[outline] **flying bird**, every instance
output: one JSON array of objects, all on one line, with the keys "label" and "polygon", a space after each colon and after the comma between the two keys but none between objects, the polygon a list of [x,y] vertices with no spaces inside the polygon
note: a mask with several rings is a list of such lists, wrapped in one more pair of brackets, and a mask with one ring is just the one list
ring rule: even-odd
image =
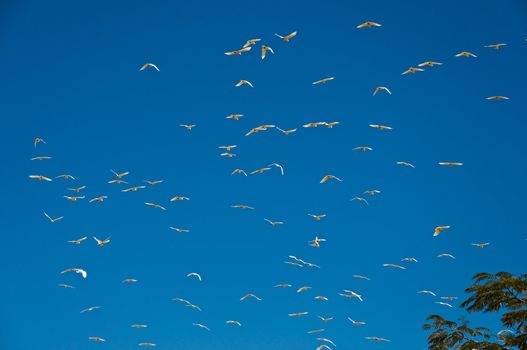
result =
[{"label": "flying bird", "polygon": [[254,87],[252,83],[250,81],[242,79],[242,80],[239,81],[239,82],[235,84],[235,87],[240,87],[244,85],[247,85],[251,87],[252,88]]},{"label": "flying bird", "polygon": [[433,292],[428,290],[422,290],[417,292],[417,293],[421,294],[425,294],[430,295],[434,297],[438,296]]},{"label": "flying bird", "polygon": [[273,227],[277,225],[281,225],[285,223],[281,221],[274,221],[264,218],[264,220],[273,226]]},{"label": "flying bird", "polygon": [[102,308],[99,306],[93,306],[82,310],[83,311],[80,311],[81,314],[86,312],[90,312],[97,309]]},{"label": "flying bird", "polygon": [[254,39],[251,39],[247,40],[245,44],[244,43],[243,48],[246,48],[256,44],[258,42],[262,40],[258,38]]},{"label": "flying bird", "polygon": [[389,126],[373,124],[369,124],[370,127],[381,130],[393,130],[393,128]]},{"label": "flying bird", "polygon": [[241,301],[245,300],[249,298],[253,298],[259,301],[263,300],[262,299],[255,295],[251,293],[250,293],[248,294],[247,294],[240,298],[240,302]]},{"label": "flying bird", "polygon": [[499,43],[495,44],[492,44],[484,46],[487,48],[490,48],[498,50],[502,47],[508,45],[505,43]]},{"label": "flying bird", "polygon": [[109,243],[110,243],[110,237],[107,238],[103,240],[101,240],[94,236],[95,237],[93,237],[96,242],[97,242],[97,246],[101,247]]},{"label": "flying bird", "polygon": [[201,275],[195,272],[191,272],[189,273],[185,276],[190,277],[195,277],[200,281],[202,281],[202,277],[200,276]]},{"label": "flying bird", "polygon": [[432,67],[438,65],[442,65],[443,63],[431,61],[427,61],[423,62],[419,64],[418,63],[418,67],[425,67],[423,66]]},{"label": "flying bird", "polygon": [[406,167],[416,168],[415,167],[415,166],[410,163],[401,161],[397,161],[399,162],[396,162],[396,164],[405,166]]},{"label": "flying bird", "polygon": [[54,223],[63,219],[65,217],[63,216],[57,217],[55,218],[51,218],[48,214],[44,212],[45,217],[52,223]]},{"label": "flying bird", "polygon": [[355,326],[361,325],[365,325],[366,323],[367,322],[357,321],[356,321],[352,319],[349,317],[347,317],[350,322],[353,322],[351,323]]},{"label": "flying bird", "polygon": [[74,240],[69,240],[68,243],[77,244],[75,245],[80,245],[83,241],[87,239],[87,237],[85,236],[78,239]]},{"label": "flying bird", "polygon": [[264,45],[262,45],[261,48],[261,58],[263,59],[265,58],[268,51],[274,54],[274,52],[271,47]]},{"label": "flying bird", "polygon": [[331,179],[337,180],[337,181],[341,182],[343,181],[339,178],[333,175],[326,175],[320,180],[320,184],[322,184],[326,182]]},{"label": "flying bird", "polygon": [[421,68],[409,67],[411,68],[409,68],[402,73],[400,74],[402,75],[411,74],[409,73],[414,74],[418,72],[422,72],[425,70]]},{"label": "flying bird", "polygon": [[484,248],[489,245],[491,244],[487,242],[485,243],[471,243],[471,245],[479,248]]},{"label": "flying bird", "polygon": [[397,269],[403,269],[403,270],[407,268],[404,267],[399,265],[388,263],[383,264],[384,267],[389,267]]},{"label": "flying bird", "polygon": [[378,27],[382,26],[381,24],[369,21],[368,21],[361,24],[356,27],[357,28],[359,29],[368,27],[369,28],[374,27]]},{"label": "flying bird", "polygon": [[[242,49],[231,51],[225,52],[225,55],[231,56],[232,55],[240,55],[251,50],[253,48],[249,45],[253,45],[251,44],[247,45],[248,41],[244,46]],[[252,39],[258,41],[261,39]]]},{"label": "flying bird", "polygon": [[159,72],[160,70],[155,64],[151,63],[147,63],[142,66],[141,65],[140,71],[146,70],[148,68],[152,68]]},{"label": "flying bird", "polygon": [[372,95],[373,96],[375,96],[378,92],[383,91],[384,91],[391,95],[392,94],[390,90],[387,87],[383,86],[379,86],[377,87],[376,87]]},{"label": "flying bird", "polygon": [[500,95],[496,95],[492,96],[486,97],[487,100],[495,100],[493,101],[500,100],[509,100],[509,97],[504,96]]},{"label": "flying bird", "polygon": [[281,39],[285,42],[289,42],[290,40],[291,39],[297,35],[297,31],[295,31],[285,36],[281,36],[281,35],[275,33],[275,36],[279,37]]},{"label": "flying bird", "polygon": [[52,180],[51,178],[41,175],[29,175],[29,178],[38,180],[43,181],[51,182]]},{"label": "flying bird", "polygon": [[85,280],[87,277],[87,272],[85,270],[78,268],[68,268],[68,269],[61,271],[60,274],[63,274],[69,272],[74,272],[81,275]]},{"label": "flying bird", "polygon": [[34,147],[35,149],[36,147],[39,143],[41,143],[46,144],[45,140],[41,138],[37,138],[39,137],[35,138],[33,143]]},{"label": "flying bird", "polygon": [[334,77],[329,77],[325,78],[315,81],[312,83],[313,85],[324,84],[329,81],[331,81],[335,79]]},{"label": "flying bird", "polygon": [[160,209],[164,211],[166,210],[166,208],[158,204],[149,202],[145,202],[144,204],[148,206]]},{"label": "flying bird", "polygon": [[241,323],[239,321],[233,320],[228,320],[227,319],[226,324],[236,325],[237,326],[241,326]]},{"label": "flying bird", "polygon": [[282,166],[280,164],[276,163],[273,163],[267,166],[274,166],[280,169],[281,175],[284,175],[284,170]]},{"label": "flying bird", "polygon": [[437,226],[434,230],[433,236],[435,237],[441,234],[442,232],[443,231],[450,228],[451,227],[447,225],[445,226]]},{"label": "flying bird", "polygon": [[438,164],[442,166],[454,167],[458,166],[462,166],[464,164],[460,162],[439,162]]},{"label": "flying bird", "polygon": [[190,131],[198,125],[188,124],[180,124],[180,126],[188,130],[189,131]]},{"label": "flying bird", "polygon": [[457,57],[473,57],[473,58],[477,57],[476,55],[470,52],[464,51],[461,52],[455,55]]},{"label": "flying bird", "polygon": [[202,324],[198,323],[193,323],[193,325],[199,328],[206,329],[204,330],[210,331],[210,329],[206,326]]}]

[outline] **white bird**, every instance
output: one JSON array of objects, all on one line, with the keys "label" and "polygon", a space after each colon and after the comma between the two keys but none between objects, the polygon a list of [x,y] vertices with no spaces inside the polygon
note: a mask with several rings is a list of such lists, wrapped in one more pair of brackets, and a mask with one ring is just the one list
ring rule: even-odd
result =
[{"label": "white bird", "polygon": [[365,152],[368,151],[373,151],[373,148],[366,146],[358,146],[354,148],[353,149],[353,150]]},{"label": "white bird", "polygon": [[320,184],[322,184],[326,182],[331,179],[332,179],[336,180],[340,182],[344,181],[339,178],[333,175],[326,175],[320,180]]},{"label": "white bird", "polygon": [[475,246],[479,248],[484,248],[489,245],[491,244],[488,242],[484,243],[471,243],[472,246]]},{"label": "white bird", "polygon": [[395,162],[399,165],[402,165],[408,167],[415,168],[415,166],[410,163],[401,161],[397,161],[399,162]]},{"label": "white bird", "polygon": [[368,195],[373,196],[376,194],[380,194],[382,192],[379,190],[373,189],[375,190],[368,190],[363,192],[363,193]]},{"label": "white bird", "polygon": [[390,340],[384,338],[376,337],[365,337],[365,339],[379,342],[390,342]]},{"label": "white bird", "polygon": [[436,256],[439,258],[444,257],[448,257],[454,259],[456,259],[453,255],[445,253],[443,253]]},{"label": "white bird", "polygon": [[359,29],[367,27],[369,28],[374,27],[378,27],[383,26],[380,24],[375,22],[367,21],[355,27]]},{"label": "white bird", "polygon": [[258,42],[262,40],[258,38],[254,39],[251,39],[247,40],[245,44],[244,43],[243,48],[246,48],[256,44]]},{"label": "white bird", "polygon": [[210,331],[210,329],[206,326],[202,324],[198,323],[193,323],[193,325],[198,327],[201,328],[206,329],[204,330]]},{"label": "white bird", "polygon": [[263,300],[262,299],[251,293],[250,293],[248,294],[247,294],[240,298],[240,301],[242,301],[248,298],[253,298],[259,301]]},{"label": "white bird", "polygon": [[280,225],[284,224],[284,222],[280,221],[272,221],[268,219],[264,218],[264,220],[273,226]]},{"label": "white bird", "polygon": [[105,342],[106,340],[104,338],[91,336],[92,337],[88,337],[88,339],[93,341],[100,342]]},{"label": "white bird", "polygon": [[327,338],[317,338],[317,340],[325,342],[330,344],[336,347],[336,344],[331,340]]},{"label": "white bird", "polygon": [[354,274],[356,275],[352,275],[352,277],[358,279],[371,280],[370,278],[366,276],[360,275]]},{"label": "white bird", "polygon": [[369,125],[370,127],[381,130],[393,130],[393,128],[389,126],[384,125],[370,124]]},{"label": "white bird", "polygon": [[144,204],[148,206],[160,209],[164,211],[166,210],[166,208],[158,204],[149,202],[145,202]]},{"label": "white bird", "polygon": [[313,85],[324,84],[329,81],[331,81],[335,79],[334,77],[329,77],[325,78],[315,81],[312,83]]},{"label": "white bird", "polygon": [[318,315],[316,316],[322,320],[322,322],[327,323],[333,320],[335,318],[331,317],[323,317]]},{"label": "white bird", "polygon": [[87,278],[87,272],[85,270],[78,268],[69,268],[59,273],[63,274],[69,272],[74,272],[81,275],[84,279]]},{"label": "white bird", "polygon": [[93,306],[82,310],[80,313],[90,312],[97,309],[102,308],[99,306]]},{"label": "white bird", "polygon": [[65,216],[61,216],[56,218],[51,218],[48,214],[44,212],[44,214],[50,221],[50,222],[54,223],[58,221],[63,219],[64,217]]},{"label": "white bird", "polygon": [[101,247],[109,243],[110,243],[110,237],[107,238],[103,240],[101,240],[94,236],[95,237],[93,237],[96,242],[97,242],[97,246]]},{"label": "white bird", "polygon": [[303,316],[309,314],[309,312],[299,312],[295,313],[289,313],[288,316],[291,317],[298,317]]},{"label": "white bird", "polygon": [[349,298],[356,298],[363,302],[362,296],[358,294],[351,290],[344,290],[343,292],[348,294],[339,293],[339,295]]},{"label": "white bird", "polygon": [[264,45],[262,45],[261,48],[261,59],[263,59],[265,58],[268,51],[274,54],[274,52],[272,48],[268,46]]},{"label": "white bird", "polygon": [[437,226],[434,230],[433,237],[435,237],[441,234],[442,232],[443,231],[450,228],[450,226],[446,225],[444,226]]},{"label": "white bird", "polygon": [[115,177],[120,179],[129,174],[129,171],[124,172],[122,173],[118,173],[111,169],[110,170],[115,176]]},{"label": "white bird", "polygon": [[239,326],[241,326],[241,323],[239,321],[233,320],[227,320],[226,323],[229,324]]},{"label": "white bird", "polygon": [[88,238],[85,235],[84,237],[74,240],[69,240],[68,243],[77,244],[77,245],[82,244],[80,243]]},{"label": "white bird", "polygon": [[373,93],[373,97],[374,96],[379,92],[382,91],[386,91],[387,93],[391,95],[392,94],[390,90],[386,87],[382,86],[377,86],[379,87],[376,87]]},{"label": "white bird", "polygon": [[367,324],[365,323],[367,322],[357,321],[356,321],[352,319],[349,317],[347,317],[349,321],[351,321],[354,326],[363,325]]},{"label": "white bird", "polygon": [[51,178],[41,175],[29,175],[29,178],[43,181],[51,182],[52,180]]},{"label": "white bird", "polygon": [[291,39],[297,35],[297,31],[295,31],[285,36],[281,36],[281,35],[275,33],[275,36],[279,37],[281,39],[286,42],[289,42],[290,40]]},{"label": "white bird", "polygon": [[53,158],[49,156],[38,156],[36,157],[30,158],[31,161],[48,160]]},{"label": "white bird", "polygon": [[[225,52],[225,55],[229,55],[227,56],[234,55],[240,55],[243,53],[250,51],[252,48],[251,46],[247,45],[250,42],[248,41],[244,46],[242,49],[231,51]],[[252,40],[258,41],[261,39],[254,39]],[[251,45],[255,43],[250,44]]]},{"label": "white bird", "polygon": [[445,306],[452,308],[453,306],[451,304],[444,302],[435,302],[433,303]]},{"label": "white bird", "polygon": [[175,231],[179,233],[187,233],[191,231],[187,229],[183,229],[174,227],[170,226],[172,227],[169,227],[170,229]]},{"label": "white bird", "polygon": [[131,283],[137,283],[138,281],[137,279],[129,278],[125,279],[120,283],[130,284]]},{"label": "white bird", "polygon": [[384,267],[389,267],[399,269],[403,269],[403,270],[407,268],[404,267],[399,265],[388,263],[383,264]]},{"label": "white bird", "polygon": [[284,170],[282,166],[280,164],[276,163],[273,163],[267,166],[274,166],[280,169],[281,175],[284,175]]},{"label": "white bird", "polygon": [[475,58],[478,57],[474,54],[470,52],[464,51],[461,52],[455,55],[457,57],[471,57]]},{"label": "white bird", "polygon": [[464,164],[460,162],[439,162],[438,164],[442,166],[448,166],[450,167],[461,166]]},{"label": "white bird", "polygon": [[412,257],[407,257],[402,259],[401,260],[401,261],[414,262],[418,262],[418,260]]},{"label": "white bird", "polygon": [[191,272],[186,275],[188,277],[193,277],[191,276],[197,277],[199,281],[202,281],[202,277],[200,276],[201,275],[195,272]]},{"label": "white bird", "polygon": [[156,345],[155,343],[147,342],[142,342],[138,344],[138,346],[147,347],[155,347]]},{"label": "white bird", "polygon": [[505,96],[499,95],[496,95],[492,96],[486,97],[487,100],[509,100],[509,98]]},{"label": "white bird", "polygon": [[422,294],[427,294],[435,297],[437,296],[434,292],[427,290],[420,290],[422,291],[418,291],[417,293]]},{"label": "white bird", "polygon": [[367,205],[369,205],[368,201],[365,198],[361,197],[355,197],[350,200],[352,201],[361,201],[365,203]]},{"label": "white bird", "polygon": [[144,324],[133,324],[129,327],[138,329],[143,328],[147,328],[148,326]]},{"label": "white bird", "polygon": [[39,137],[35,138],[33,143],[35,148],[36,148],[37,144],[41,143],[46,144],[45,140],[41,138],[37,138]]},{"label": "white bird", "polygon": [[160,71],[160,70],[155,64],[151,63],[147,63],[142,66],[141,65],[140,71],[142,71],[150,67],[155,69],[156,71]]},{"label": "white bird", "polygon": [[235,84],[235,87],[240,87],[244,85],[247,85],[251,87],[252,88],[254,87],[252,83],[250,81],[242,79],[242,80],[239,81],[239,82]]},{"label": "white bird", "polygon": [[319,346],[315,349],[318,350],[333,350],[330,347],[324,344],[323,344]]}]

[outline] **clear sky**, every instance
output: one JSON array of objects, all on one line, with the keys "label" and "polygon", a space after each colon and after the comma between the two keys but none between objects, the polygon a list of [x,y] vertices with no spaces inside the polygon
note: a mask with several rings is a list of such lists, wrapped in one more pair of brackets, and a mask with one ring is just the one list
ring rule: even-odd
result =
[{"label": "clear sky", "polygon": [[[0,3],[0,114],[2,118],[2,211],[0,348],[14,350],[136,349],[140,342],[155,342],[159,349],[315,349],[320,342],[306,331],[319,328],[342,349],[424,349],[427,335],[421,328],[427,315],[437,312],[451,319],[464,315],[454,300],[452,309],[433,303],[441,296],[462,296],[475,272],[525,272],[526,118],[527,3],[519,0],[493,1],[283,1],[53,1],[5,0]],[[110,170],[129,171],[128,185],[142,185],[144,180],[164,179],[161,185],[123,194],[124,185],[107,184],[114,177]],[[276,52],[261,60],[258,46],[242,56],[226,56],[223,52],[238,49],[250,38],[260,38]],[[284,176],[275,168],[257,176],[229,175],[236,167],[250,171],[275,162],[284,165]],[[286,136],[274,129],[244,137],[248,130],[265,123],[299,131]],[[444,63],[416,74],[400,75],[408,67],[430,60]],[[285,265],[290,254],[319,265],[320,269]],[[66,201],[67,187],[86,185],[80,202]],[[36,181],[28,178],[32,173],[54,177],[65,172],[77,180]],[[366,204],[350,199],[372,189],[382,190]],[[340,121],[334,128],[302,128],[303,123]],[[233,158],[220,157],[220,145],[238,144]],[[89,278],[59,272],[72,266],[87,269]],[[364,302],[337,296],[345,288],[363,295]],[[184,297],[204,309],[201,313],[170,299]],[[318,249],[306,244],[317,235],[328,240]],[[356,29],[358,24],[368,20],[381,23],[383,27]],[[108,245],[98,248],[91,236],[112,238]],[[393,94],[371,95],[377,85],[387,86]],[[463,167],[440,167],[439,161],[463,161]],[[343,180],[318,184],[325,174],[334,174]],[[391,343],[368,343],[366,336],[386,337]],[[287,44],[273,34],[299,33]],[[450,225],[439,237],[431,237],[435,226]],[[242,78],[252,81],[254,88],[233,86]],[[508,95],[508,101],[486,101],[489,95]],[[161,71],[138,69],[146,62],[155,63]],[[367,124],[386,124],[394,130],[382,132]],[[101,195],[110,197],[103,203],[88,203],[88,199]],[[453,57],[460,51],[474,52],[478,58]],[[167,207],[166,212],[143,205],[152,201]],[[336,80],[313,86],[313,81],[332,75]],[[509,45],[498,50],[483,47],[500,41]],[[384,268],[383,263],[403,264],[406,270]],[[438,298],[416,293],[423,288],[435,291]],[[52,224],[42,212],[65,218]],[[352,151],[358,145],[372,146],[373,152]],[[201,274],[203,282],[185,276],[192,270]],[[245,114],[240,121],[224,119],[231,113]],[[238,301],[249,292],[264,299]],[[175,195],[191,197],[189,201],[168,202]],[[232,209],[233,204],[249,204],[254,210]],[[66,242],[84,236],[89,238],[78,246]],[[89,336],[105,337],[106,343],[91,343]],[[190,229],[189,234],[170,231],[170,226]],[[287,314],[304,311],[310,315],[292,319]],[[368,323],[353,328],[347,317]],[[224,324],[229,319],[241,321],[242,328]],[[263,218],[286,222],[273,228]],[[396,165],[397,160],[411,162],[415,169]],[[80,314],[81,309],[96,305],[102,309]],[[400,263],[403,257],[416,257],[418,263]],[[30,161],[33,156],[52,156],[52,160]],[[121,284],[124,278],[137,278],[138,284]],[[294,285],[288,289],[272,288],[280,282]],[[328,214],[317,222],[306,214]],[[353,273],[369,276],[371,281],[352,278]],[[133,323],[148,324],[147,329],[131,329]],[[325,325],[315,315],[335,318]],[[484,250],[470,245],[490,241]],[[456,259],[435,257],[441,253],[451,253]],[[295,293],[300,286],[312,286],[310,291]],[[76,289],[60,289],[59,283],[74,285]],[[47,141],[33,148],[36,136]],[[178,125],[197,124],[191,132]],[[313,299],[318,294],[330,298],[326,302]],[[203,322],[210,332],[191,325]]]}]

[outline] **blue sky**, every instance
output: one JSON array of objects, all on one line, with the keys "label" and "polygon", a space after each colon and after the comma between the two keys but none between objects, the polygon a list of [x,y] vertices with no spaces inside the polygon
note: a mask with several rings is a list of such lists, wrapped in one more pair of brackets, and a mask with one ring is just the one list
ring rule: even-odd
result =
[{"label": "blue sky", "polygon": [[[1,99],[3,161],[2,182],[3,243],[0,249],[2,311],[0,315],[0,347],[13,350],[135,349],[140,341],[157,343],[159,349],[313,349],[320,343],[306,331],[319,328],[342,349],[424,349],[427,335],[421,328],[426,316],[436,312],[453,319],[465,313],[437,305],[434,298],[415,293],[428,288],[443,296],[462,296],[471,276],[478,272],[525,272],[525,177],[525,128],[527,5],[521,1],[442,1],[437,3],[380,1],[266,1],[123,2],[7,1],[0,3]],[[137,186],[145,180],[164,179],[163,184],[133,193],[121,193],[122,186],[106,184],[112,177],[110,170],[131,171],[126,180]],[[248,39],[257,37],[276,51],[262,62],[257,47],[243,56],[225,56],[223,52],[239,48]],[[85,185],[87,198],[107,194],[108,200],[100,204],[66,201],[67,187]],[[235,167],[250,171],[274,162],[284,165],[285,177],[276,170],[248,177],[229,175]],[[300,131],[287,136],[272,130],[245,137],[246,131],[264,123]],[[445,63],[418,74],[401,76],[402,71],[427,59]],[[46,183],[27,179],[30,174],[53,176],[70,172],[77,180]],[[320,265],[321,269],[297,268],[282,263],[291,254]],[[409,255],[420,260],[401,271],[383,268],[382,263],[396,263]],[[349,199],[375,187],[383,192],[366,205]],[[300,125],[316,121],[341,121],[335,128],[302,129]],[[235,159],[220,157],[219,145],[237,144]],[[187,298],[204,309],[201,313],[169,300],[175,297]],[[58,273],[69,266],[87,269],[89,278]],[[365,302],[338,297],[343,288],[362,293]],[[370,96],[377,85],[388,86],[394,95]],[[306,244],[317,235],[329,240],[318,250]],[[355,26],[367,20],[382,23],[383,27],[358,30]],[[287,34],[295,30],[299,35],[287,44],[272,34]],[[368,127],[368,123],[391,125],[395,130],[385,133]],[[338,175],[344,182],[318,183],[325,174]],[[111,237],[111,243],[99,249],[91,237]],[[364,336],[388,337],[390,344],[369,343]],[[166,205],[166,213],[143,205],[146,200]],[[154,62],[162,71],[138,71],[145,62]],[[255,89],[233,87],[241,78],[252,81]],[[443,168],[438,161],[461,161],[464,167]],[[260,302],[238,299],[251,291],[264,299]],[[433,239],[433,228],[448,224],[452,228]],[[371,146],[375,151],[363,154],[351,150],[358,145]],[[332,75],[336,80],[314,87],[311,82]],[[455,58],[456,52],[473,51],[478,58]],[[203,275],[202,283],[184,276],[193,270]],[[486,101],[488,95],[507,95],[509,101]],[[189,196],[191,201],[168,203],[173,195]],[[66,242],[83,236],[91,238],[77,247]],[[43,212],[66,218],[52,225]],[[247,211],[232,209],[233,204],[248,204],[256,209]],[[273,228],[262,219],[284,220],[284,225]],[[224,324],[227,319],[238,319],[244,326],[237,328]],[[509,44],[498,51],[483,47],[499,42]],[[40,163],[28,160],[41,154],[54,157]],[[244,113],[241,121],[225,120],[230,113]],[[108,339],[103,345],[88,341],[89,335]],[[79,311],[93,304],[103,308],[80,315]],[[290,318],[287,313],[309,311],[308,317]],[[34,137],[43,137],[48,144],[32,147]],[[474,242],[491,242],[485,250],[471,247]],[[347,316],[368,324],[352,328]],[[192,229],[190,233],[174,233],[169,226]],[[395,161],[410,161],[416,169],[397,166]],[[452,253],[457,260],[435,258],[439,253]],[[210,333],[192,326],[193,321],[208,325]],[[326,326],[314,315],[336,318]],[[328,214],[318,223],[306,214]],[[292,289],[272,288],[277,283],[292,283]],[[297,295],[296,288],[310,285],[314,289]],[[148,329],[131,329],[133,323],[148,323]],[[371,282],[351,278],[353,274],[368,275]],[[124,278],[137,278],[139,283],[123,286]],[[190,133],[178,124],[197,124]],[[313,300],[314,295],[327,295],[328,302]],[[76,289],[60,289],[59,282],[74,285]]]}]

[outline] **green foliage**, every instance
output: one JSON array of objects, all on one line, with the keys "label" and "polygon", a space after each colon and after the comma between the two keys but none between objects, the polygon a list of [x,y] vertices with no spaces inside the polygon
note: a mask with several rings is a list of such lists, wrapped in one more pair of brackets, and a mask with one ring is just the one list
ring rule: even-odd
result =
[{"label": "green foliage", "polygon": [[500,312],[504,329],[494,333],[486,327],[469,328],[467,320],[461,320],[457,322],[447,320],[438,315],[431,315],[426,319],[430,322],[422,326],[426,330],[433,330],[428,339],[429,350],[447,350],[451,349],[462,350],[510,350],[514,349],[527,350],[527,274],[516,276],[506,272],[500,272],[495,274],[479,273],[473,277],[474,283],[464,291],[471,295],[460,305],[469,312]]}]

